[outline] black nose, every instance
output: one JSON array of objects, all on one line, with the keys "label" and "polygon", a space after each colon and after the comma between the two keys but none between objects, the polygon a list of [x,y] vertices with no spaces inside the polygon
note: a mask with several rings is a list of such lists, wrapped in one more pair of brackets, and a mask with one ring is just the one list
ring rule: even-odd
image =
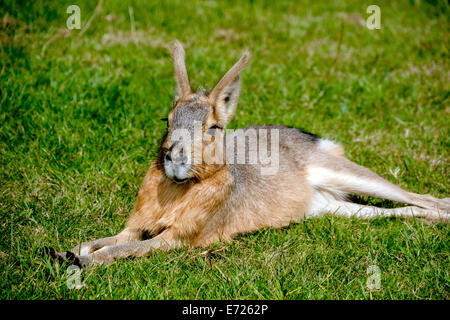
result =
[{"label": "black nose", "polygon": [[184,148],[183,147],[175,148],[171,147],[167,152],[164,157],[165,162],[171,162],[178,165],[186,165],[188,161],[188,157],[187,156]]}]

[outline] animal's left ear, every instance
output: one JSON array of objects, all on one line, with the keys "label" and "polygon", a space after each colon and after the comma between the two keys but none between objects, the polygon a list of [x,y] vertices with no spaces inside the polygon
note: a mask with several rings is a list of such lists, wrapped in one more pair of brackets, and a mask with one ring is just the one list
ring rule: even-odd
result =
[{"label": "animal's left ear", "polygon": [[247,64],[250,57],[250,52],[246,51],[236,64],[224,75],[211,92],[209,96],[210,103],[214,106],[216,116],[219,122],[219,125],[224,128],[232,118],[235,112],[238,102],[241,84],[240,81],[240,73]]}]

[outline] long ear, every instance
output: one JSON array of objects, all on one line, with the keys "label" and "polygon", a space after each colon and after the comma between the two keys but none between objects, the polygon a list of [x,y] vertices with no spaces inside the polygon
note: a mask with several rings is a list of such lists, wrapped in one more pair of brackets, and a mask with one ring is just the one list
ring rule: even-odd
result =
[{"label": "long ear", "polygon": [[181,43],[176,39],[172,44],[171,49],[173,60],[175,75],[177,86],[177,94],[176,101],[186,95],[191,93],[191,89],[190,86],[187,72],[185,64],[185,52]]},{"label": "long ear", "polygon": [[216,85],[209,95],[210,102],[214,106],[216,115],[221,126],[225,127],[234,115],[238,101],[240,90],[240,73],[247,64],[250,57],[250,52],[246,51],[239,60],[221,79]]}]

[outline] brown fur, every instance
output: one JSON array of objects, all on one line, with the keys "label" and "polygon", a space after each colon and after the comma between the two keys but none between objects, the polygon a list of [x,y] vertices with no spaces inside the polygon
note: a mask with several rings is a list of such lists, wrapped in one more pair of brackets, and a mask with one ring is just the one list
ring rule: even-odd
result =
[{"label": "brown fur", "polygon": [[244,195],[232,195],[232,187],[233,183],[229,168],[226,164],[206,178],[201,180],[180,185],[167,178],[156,161],[151,167],[145,178],[139,193],[136,205],[127,223],[127,229],[148,233],[155,236],[166,230],[165,237],[168,242],[195,247],[201,246],[206,247],[219,240],[230,240],[236,235],[253,231],[266,227],[282,227],[303,219],[308,206],[312,191],[304,180],[304,172],[296,166],[291,174],[261,179],[256,187],[247,187]]},{"label": "brown fur", "polygon": [[208,222],[229,195],[231,182],[227,172],[224,168],[214,173],[214,175],[197,183],[191,181],[187,184],[179,185],[168,179],[163,172],[157,165],[153,165],[147,174],[139,193],[136,205],[127,223],[127,228],[156,235],[165,230],[171,230],[166,241],[179,242],[193,246],[200,246],[204,240],[212,235],[202,233],[202,229]]}]

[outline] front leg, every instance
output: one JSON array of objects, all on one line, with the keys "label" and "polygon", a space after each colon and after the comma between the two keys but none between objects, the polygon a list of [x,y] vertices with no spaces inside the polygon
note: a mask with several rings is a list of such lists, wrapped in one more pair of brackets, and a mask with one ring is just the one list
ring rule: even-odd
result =
[{"label": "front leg", "polygon": [[169,239],[167,231],[151,239],[142,241],[136,241],[106,246],[89,254],[85,255],[76,256],[76,263],[82,266],[86,266],[90,264],[105,263],[110,263],[116,258],[139,257],[148,255],[156,249],[163,250],[169,250],[178,247],[178,243]]},{"label": "front leg", "polygon": [[125,228],[124,230],[115,236],[98,239],[93,241],[87,242],[82,243],[71,249],[70,251],[76,255],[87,255],[104,247],[138,240],[141,236],[143,234],[139,231],[128,228]]},{"label": "front leg", "polygon": [[46,247],[44,251],[55,259],[61,262],[67,261],[71,261],[77,263],[77,256],[87,256],[98,250],[107,246],[111,246],[137,240],[141,237],[142,233],[139,231],[129,228],[125,228],[124,230],[115,236],[98,239],[93,241],[87,242],[82,243],[73,248],[69,251],[65,252],[57,252],[52,248]]}]

